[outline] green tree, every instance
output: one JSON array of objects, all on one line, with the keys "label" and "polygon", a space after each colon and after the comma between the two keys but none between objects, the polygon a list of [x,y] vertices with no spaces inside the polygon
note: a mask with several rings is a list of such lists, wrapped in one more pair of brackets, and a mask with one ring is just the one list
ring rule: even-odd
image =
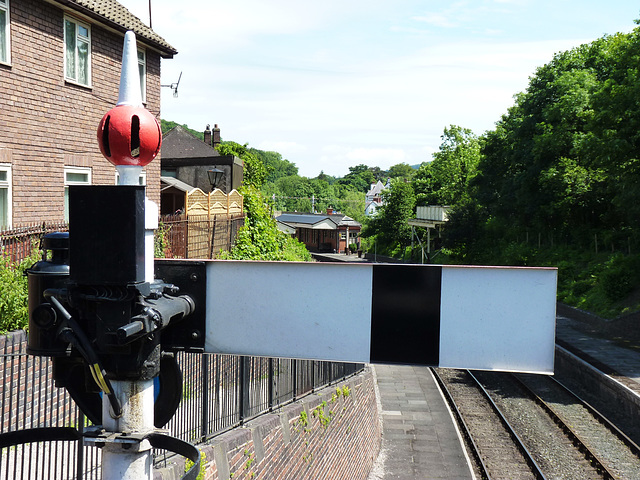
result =
[{"label": "green tree", "polygon": [[334,206],[346,215],[363,224],[366,218],[364,212],[366,204],[365,199],[365,193],[348,189],[342,191],[340,196]]},{"label": "green tree", "polygon": [[413,167],[405,163],[400,163],[390,167],[388,171],[388,177],[393,178],[400,178],[408,180],[412,179],[416,171]]},{"label": "green tree", "polygon": [[200,139],[200,140],[204,141],[204,132],[194,130],[190,128],[185,124],[178,124],[177,122],[161,119],[160,121],[161,127],[161,131],[163,135],[176,126],[180,126],[184,129],[190,133],[195,137]]},{"label": "green tree", "polygon": [[400,180],[393,180],[389,188],[383,192],[384,204],[378,209],[377,214],[366,223],[360,235],[365,238],[375,237],[381,250],[391,254],[408,245],[411,240],[411,230],[406,221],[414,216],[415,202],[415,196],[411,185]]},{"label": "green tree", "polygon": [[259,189],[264,183],[267,177],[267,170],[263,162],[248,148],[248,144],[241,145],[235,142],[227,141],[220,144],[217,149],[221,155],[235,155],[243,161],[243,185],[250,185]]},{"label": "green tree", "polygon": [[[371,185],[377,181],[374,172],[371,168],[363,164],[348,168],[350,172],[341,179],[337,180],[339,184],[349,187],[354,190],[365,193],[369,190]],[[378,172],[379,168],[376,167]]]},{"label": "green tree", "polygon": [[270,151],[264,151],[253,148],[249,151],[257,156],[263,163],[267,171],[267,176],[265,180],[266,183],[271,183],[276,181],[280,178],[294,175],[298,175],[298,167],[293,163],[285,159],[283,159],[281,153]]},{"label": "green tree", "polygon": [[429,163],[423,163],[414,176],[413,184],[417,202],[421,205],[454,205],[468,200],[470,182],[476,174],[480,156],[480,140],[471,130],[452,125],[444,130],[439,151],[433,154],[433,160]]}]

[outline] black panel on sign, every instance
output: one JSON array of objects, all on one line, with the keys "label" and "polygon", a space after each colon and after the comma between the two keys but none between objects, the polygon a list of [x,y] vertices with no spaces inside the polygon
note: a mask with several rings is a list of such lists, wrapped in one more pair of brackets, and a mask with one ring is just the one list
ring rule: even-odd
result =
[{"label": "black panel on sign", "polygon": [[143,186],[70,186],[69,191],[69,201],[70,277],[72,281],[82,285],[124,285],[145,281],[144,215],[145,193]]},{"label": "black panel on sign", "polygon": [[441,290],[441,266],[396,265],[373,265],[372,317],[371,328],[371,348],[370,359],[372,363],[387,363],[437,366],[439,361],[440,302]]},{"label": "black panel on sign", "polygon": [[179,289],[179,295],[189,295],[195,303],[195,311],[190,315],[163,330],[161,334],[161,344],[163,351],[172,351],[181,350],[193,352],[202,352],[204,348],[206,328],[206,304],[207,300],[206,283],[206,262],[194,260],[155,259],[155,277],[162,280],[166,283],[176,285]]}]

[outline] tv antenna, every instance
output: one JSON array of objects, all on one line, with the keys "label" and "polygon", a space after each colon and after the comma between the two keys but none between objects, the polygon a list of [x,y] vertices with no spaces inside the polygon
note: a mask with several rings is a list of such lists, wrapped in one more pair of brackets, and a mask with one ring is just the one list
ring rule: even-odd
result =
[{"label": "tv antenna", "polygon": [[182,71],[180,74],[177,82],[166,85],[161,85],[161,87],[167,87],[172,89],[174,98],[177,98],[178,96],[178,87],[181,79],[182,73]]}]

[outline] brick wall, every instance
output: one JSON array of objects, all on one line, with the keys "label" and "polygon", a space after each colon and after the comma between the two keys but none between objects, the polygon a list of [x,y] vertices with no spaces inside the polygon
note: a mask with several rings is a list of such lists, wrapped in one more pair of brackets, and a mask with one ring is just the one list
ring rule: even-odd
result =
[{"label": "brick wall", "polygon": [[[204,479],[209,480],[248,479],[290,480],[295,479],[316,480],[351,480],[366,479],[378,454],[381,441],[381,427],[378,415],[373,374],[368,367],[364,372],[336,385],[328,387],[297,402],[286,406],[274,413],[263,415],[238,428],[216,437],[209,445],[199,446],[206,458]],[[177,461],[175,465],[154,471],[154,480],[167,480],[181,477],[185,470],[184,461]],[[336,388],[342,391],[338,396]]]},{"label": "brick wall", "polygon": [[[64,195],[64,166],[91,167],[93,184],[115,184],[115,168],[101,156],[97,143],[96,130],[101,118],[117,102],[123,37],[93,24],[91,30],[92,54],[91,58],[92,88],[85,88],[64,81],[63,11],[41,0],[21,0],[10,2],[11,38],[11,66],[0,65],[0,81],[3,87],[0,93],[0,163],[11,163],[12,170],[13,223],[55,221],[63,219]],[[147,108],[159,119],[160,103],[160,55],[147,48]],[[146,167],[149,198],[159,204],[160,198],[160,162],[158,158]]]}]

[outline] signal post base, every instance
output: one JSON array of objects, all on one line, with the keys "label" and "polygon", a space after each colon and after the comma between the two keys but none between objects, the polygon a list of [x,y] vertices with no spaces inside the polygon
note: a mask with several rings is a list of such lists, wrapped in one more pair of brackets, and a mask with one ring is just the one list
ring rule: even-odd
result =
[{"label": "signal post base", "polygon": [[[142,381],[112,381],[114,392],[122,404],[122,416],[114,419],[107,396],[103,395],[103,428],[108,432],[119,433],[113,441],[105,442],[102,454],[102,479],[107,480],[136,480],[152,478],[152,465],[151,444],[146,440],[140,441],[141,437],[154,430],[154,390],[153,380]],[[127,436],[134,441],[129,444]]]}]

